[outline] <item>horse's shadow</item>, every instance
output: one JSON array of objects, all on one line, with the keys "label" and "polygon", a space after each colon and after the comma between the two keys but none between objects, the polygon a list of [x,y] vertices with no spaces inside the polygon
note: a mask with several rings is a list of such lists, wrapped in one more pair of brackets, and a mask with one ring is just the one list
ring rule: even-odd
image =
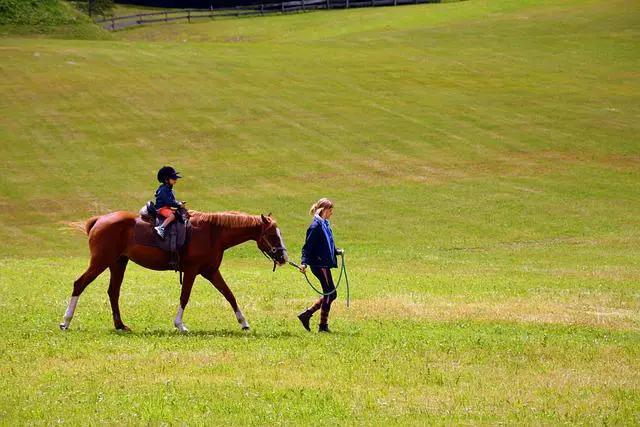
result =
[{"label": "horse's shadow", "polygon": [[252,330],[248,331],[224,329],[214,330],[191,330],[188,332],[180,332],[176,330],[158,329],[148,329],[140,331],[113,331],[114,334],[124,336],[154,338],[171,338],[175,337],[187,339],[190,338],[241,338],[264,339],[274,339],[291,338],[299,336],[299,334],[295,334],[288,331],[274,331],[264,332]]},{"label": "horse's shadow", "polygon": [[[315,336],[318,334],[305,332],[293,333],[287,330],[263,331],[258,331],[252,330],[248,331],[227,329],[211,330],[191,330],[188,332],[180,332],[176,330],[162,329],[146,329],[141,331],[113,331],[113,334],[119,335],[124,337],[165,338],[179,338],[183,339],[196,338],[240,338],[263,339],[277,339],[300,338]],[[339,332],[334,331],[329,336],[350,336],[359,335],[359,331]]]}]

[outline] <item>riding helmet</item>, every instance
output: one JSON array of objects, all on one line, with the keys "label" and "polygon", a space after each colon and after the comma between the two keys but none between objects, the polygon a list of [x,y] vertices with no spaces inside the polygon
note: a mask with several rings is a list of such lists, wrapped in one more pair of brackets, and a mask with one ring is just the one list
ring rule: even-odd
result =
[{"label": "riding helmet", "polygon": [[164,183],[167,179],[171,178],[174,179],[178,179],[182,177],[179,174],[173,167],[169,166],[165,166],[161,168],[160,169],[157,174],[157,178],[159,182]]}]

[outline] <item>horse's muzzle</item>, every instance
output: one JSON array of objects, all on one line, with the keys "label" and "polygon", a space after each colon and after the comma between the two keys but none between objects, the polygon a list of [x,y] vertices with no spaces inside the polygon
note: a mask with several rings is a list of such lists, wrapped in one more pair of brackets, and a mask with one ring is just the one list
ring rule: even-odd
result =
[{"label": "horse's muzzle", "polygon": [[275,260],[278,266],[282,266],[288,263],[288,255],[286,250],[283,250],[280,256]]}]

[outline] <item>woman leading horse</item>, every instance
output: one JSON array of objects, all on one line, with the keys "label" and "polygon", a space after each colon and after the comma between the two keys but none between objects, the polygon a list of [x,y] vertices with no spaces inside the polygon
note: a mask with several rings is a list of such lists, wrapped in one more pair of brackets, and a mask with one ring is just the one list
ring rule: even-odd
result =
[{"label": "woman leading horse", "polygon": [[[278,265],[284,265],[288,260],[287,252],[275,219],[270,216],[245,214],[237,212],[207,213],[191,211],[192,236],[180,261],[180,270],[184,272],[184,277],[179,306],[174,323],[175,327],[182,332],[187,331],[182,318],[187,305],[195,278],[200,275],[210,281],[224,296],[230,304],[243,330],[249,329],[249,325],[238,307],[235,297],[223,278],[219,270],[225,250],[250,240],[256,241],[258,248],[269,256]],[[158,248],[136,244],[134,237],[134,229],[136,214],[120,211],[89,219],[85,226],[88,237],[91,256],[88,269],[74,282],[72,295],[60,327],[63,331],[69,328],[79,297],[87,286],[108,268],[110,272],[110,281],[108,290],[115,329],[130,330],[121,319],[119,307],[119,295],[125,271],[129,260],[146,268],[157,270],[169,270],[169,255]]]}]

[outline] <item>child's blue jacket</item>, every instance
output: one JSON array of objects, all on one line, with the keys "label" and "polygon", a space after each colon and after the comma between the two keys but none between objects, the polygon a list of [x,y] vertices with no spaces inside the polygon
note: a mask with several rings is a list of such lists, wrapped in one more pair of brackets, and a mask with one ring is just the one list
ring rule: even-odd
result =
[{"label": "child's blue jacket", "polygon": [[163,207],[171,207],[180,208],[180,203],[176,199],[171,186],[167,184],[162,184],[157,188],[155,195],[156,199],[155,206],[156,209],[159,209]]},{"label": "child's blue jacket", "polygon": [[336,249],[331,229],[328,221],[323,220],[318,217],[314,217],[313,221],[307,230],[305,243],[302,249],[301,263],[310,266],[336,268],[337,266]]}]

